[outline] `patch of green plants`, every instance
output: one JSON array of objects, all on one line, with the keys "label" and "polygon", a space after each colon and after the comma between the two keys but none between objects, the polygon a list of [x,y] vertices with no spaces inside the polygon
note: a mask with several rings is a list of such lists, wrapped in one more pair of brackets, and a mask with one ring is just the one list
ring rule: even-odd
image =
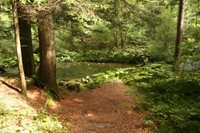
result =
[{"label": "patch of green plants", "polygon": [[42,132],[40,133],[47,132],[57,132],[55,133],[67,132],[67,128],[65,126],[67,125],[63,126],[62,124],[63,123],[58,120],[58,116],[49,114],[50,113],[47,113],[45,109],[41,109],[43,110],[40,110],[34,118],[35,122],[35,126],[37,127],[37,132]]},{"label": "patch of green plants", "polygon": [[90,51],[85,53],[81,53],[81,55],[79,59],[79,61],[96,62],[105,62],[122,63],[137,64],[144,63],[148,62],[149,55],[147,51],[144,50],[146,49],[141,48],[133,47],[135,48],[125,49],[108,50],[94,51]]},{"label": "patch of green plants", "polygon": [[89,89],[93,89],[97,87],[101,84],[109,81],[118,79],[119,78],[115,77],[115,73],[112,71],[108,71],[104,73],[100,73],[92,75],[91,77],[87,76],[86,78],[82,78],[81,81],[84,85],[85,83],[85,87]]},{"label": "patch of green plants", "polygon": [[149,61],[150,55],[146,49],[147,48],[133,47],[131,48],[122,49],[104,50],[95,50],[84,52],[83,51],[79,52],[72,52],[68,51],[57,53],[57,59],[62,62],[69,62],[73,61],[84,62],[102,62],[107,63],[105,62],[114,63],[122,63],[137,64],[146,63]]},{"label": "patch of green plants", "polygon": [[28,132],[26,133],[32,132],[43,133],[52,132],[56,133],[67,132],[67,126],[63,126],[63,123],[58,120],[58,116],[54,115],[48,114],[45,109],[41,109],[40,111],[36,112],[33,108],[29,107],[20,108],[16,107],[9,107],[5,105],[1,100],[0,102],[0,128],[1,132],[7,133],[14,132]]},{"label": "patch of green plants", "polygon": [[188,133],[196,133],[200,131],[200,118],[199,116],[200,112],[199,107],[200,109],[200,86],[199,81],[193,80],[183,80],[179,78],[175,79],[174,79],[155,85],[155,84],[150,87],[143,88],[144,93],[146,97],[145,98],[142,102],[143,109],[150,111],[152,115],[148,116],[146,120],[152,120],[157,126],[156,132],[160,133],[164,132],[177,133],[175,132]]},{"label": "patch of green plants", "polygon": [[65,51],[60,52],[56,53],[57,60],[60,62],[71,62],[75,61],[78,57],[79,56],[80,56],[78,52],[74,52],[65,50]]},{"label": "patch of green plants", "polygon": [[144,110],[149,112],[149,114],[142,122],[146,125],[156,125],[154,132],[159,133],[167,133],[165,132],[174,133],[178,132],[183,133],[196,133],[200,132],[200,72],[185,72],[178,75],[173,72],[170,65],[164,64],[155,63],[140,67],[135,67],[129,68],[119,69],[112,71],[108,71],[105,73],[100,73],[86,78],[82,80],[86,82],[89,88],[94,88],[103,83],[112,80],[119,79],[124,81],[128,85],[133,87],[128,87],[128,93],[135,95],[140,102],[136,110]]},{"label": "patch of green plants", "polygon": [[163,80],[161,79],[165,79],[172,76],[173,75],[172,72],[167,71],[165,70],[170,69],[170,65],[155,64],[151,64],[144,67],[142,67],[136,66],[138,67],[125,68],[113,70],[108,71],[104,73],[101,73],[95,74],[90,77],[83,78],[82,81],[87,83],[87,86],[89,86],[89,88],[93,88],[99,84],[109,81],[114,80],[122,80],[128,85],[136,85],[139,87],[143,87],[151,85],[150,83],[155,79],[154,84],[157,84]]},{"label": "patch of green plants", "polygon": [[108,82],[108,81],[121,79],[125,81],[127,84],[131,83],[134,79],[133,75],[131,74],[134,74],[136,69],[137,68],[133,67],[131,68],[126,68],[113,70],[107,71],[103,73],[99,73],[95,74],[90,77],[90,76],[85,77],[87,78],[83,78],[80,80],[84,83],[86,83],[86,87],[90,88],[91,89],[95,88],[97,86],[102,83]]},{"label": "patch of green plants", "polygon": [[16,67],[17,65],[17,58],[15,57],[8,57],[10,58],[3,59],[3,63],[5,67]]}]

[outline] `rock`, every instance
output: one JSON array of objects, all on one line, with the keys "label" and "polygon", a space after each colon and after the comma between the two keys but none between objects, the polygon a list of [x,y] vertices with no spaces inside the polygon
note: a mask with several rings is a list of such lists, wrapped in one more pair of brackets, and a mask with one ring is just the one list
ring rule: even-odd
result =
[{"label": "rock", "polygon": [[71,81],[67,82],[66,86],[69,91],[74,91],[79,92],[81,90],[82,84],[80,82],[74,81]]}]

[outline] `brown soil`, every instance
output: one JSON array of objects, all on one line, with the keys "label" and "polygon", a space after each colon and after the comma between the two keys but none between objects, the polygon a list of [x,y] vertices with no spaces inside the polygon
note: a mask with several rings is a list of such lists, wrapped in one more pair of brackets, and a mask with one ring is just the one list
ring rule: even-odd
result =
[{"label": "brown soil", "polygon": [[[149,129],[144,127],[141,123],[141,119],[144,117],[144,113],[135,112],[134,108],[136,104],[132,97],[126,95],[125,90],[126,87],[124,83],[120,81],[115,81],[117,82],[112,82],[106,83],[102,85],[98,88],[88,91],[84,91],[77,93],[73,92],[68,95],[62,100],[59,101],[54,104],[52,104],[48,110],[50,113],[59,114],[61,117],[62,122],[65,120],[70,123],[71,127],[68,133],[150,133]],[[8,99],[8,103],[5,103],[9,106],[13,106],[26,107],[31,105],[34,109],[38,110],[44,106],[46,102],[46,99],[43,92],[39,89],[35,87],[29,87],[31,88],[28,92],[27,98],[23,98],[19,93],[9,87],[8,87],[0,82],[0,97]],[[14,85],[10,80],[9,83]],[[14,101],[10,103],[9,101]]]}]

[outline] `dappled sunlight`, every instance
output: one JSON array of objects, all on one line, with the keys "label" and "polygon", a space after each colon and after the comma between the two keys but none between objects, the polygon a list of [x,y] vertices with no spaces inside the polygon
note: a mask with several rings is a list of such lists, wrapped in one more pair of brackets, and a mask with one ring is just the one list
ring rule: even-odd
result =
[{"label": "dappled sunlight", "polygon": [[40,89],[36,87],[31,87],[30,90],[27,91],[27,103],[29,104],[38,110],[44,107],[44,106],[46,102],[46,97],[44,96],[44,92]]},{"label": "dappled sunlight", "polygon": [[85,102],[83,100],[76,98],[74,99],[73,100],[80,103]]},{"label": "dappled sunlight", "polygon": [[122,133],[149,133],[153,132],[174,133],[200,133],[200,49],[200,0],[87,0],[1,0],[0,5],[0,133]]},{"label": "dappled sunlight", "polygon": [[[30,115],[30,121],[35,121],[35,116],[40,124],[40,119],[46,119],[46,117],[51,117],[47,119],[51,119],[52,115],[58,120],[64,124],[70,125],[74,128],[70,132],[90,131],[90,129],[100,132],[115,132],[116,130],[121,132],[132,131],[141,131],[141,133],[147,133],[148,129],[144,128],[139,121],[141,119],[145,116],[136,112],[133,109],[136,103],[131,97],[125,94],[125,89],[126,87],[122,80],[118,80],[106,83],[99,86],[95,89],[91,90],[76,92],[71,92],[67,95],[64,96],[65,98],[58,101],[53,100],[49,95],[49,94],[40,88],[33,86],[28,86],[27,97],[23,97],[17,92],[0,83],[0,87],[1,86],[8,91],[8,95],[12,97],[16,98],[16,102],[9,102],[4,104],[14,107],[16,105],[18,110],[22,109],[26,109],[24,116]],[[45,126],[47,126],[49,122],[52,124],[53,121],[45,120]],[[57,123],[58,128],[61,126],[58,121]],[[13,103],[14,105],[9,105]],[[7,98],[10,99],[10,97]]]},{"label": "dappled sunlight", "polygon": [[88,132],[93,131],[101,133],[102,132],[126,132],[130,131],[135,132],[139,131],[142,133],[146,133],[151,132],[142,126],[139,121],[144,117],[144,114],[137,113],[133,110],[135,106],[135,101],[133,101],[132,97],[125,95],[125,84],[121,81],[112,81],[114,82],[109,82],[101,85],[97,88],[92,90],[77,92],[72,92],[62,100],[58,102],[60,105],[60,112],[62,119],[67,119],[71,123],[74,128],[69,133],[80,132]]},{"label": "dappled sunlight", "polygon": [[[0,126],[1,132],[21,132],[19,133],[26,132],[53,132],[57,131],[62,132],[66,132],[67,130],[67,124],[63,125],[63,122],[58,120],[59,116],[48,113],[47,112],[47,105],[46,107],[47,99],[44,92],[44,91],[36,87],[30,87],[27,93],[27,97],[22,96],[21,94],[5,85],[0,82],[0,112],[1,110],[0,117]],[[56,102],[55,105],[51,104],[51,108],[56,109],[57,107]],[[10,83],[8,80],[6,81]]]},{"label": "dappled sunlight", "polygon": [[25,108],[27,107],[27,104],[24,104],[25,98],[19,95],[19,93],[12,89],[11,89],[0,83],[0,100],[4,100],[3,101],[6,106],[15,107],[19,107],[21,106]]},{"label": "dappled sunlight", "polygon": [[48,109],[51,110],[59,110],[60,108],[59,102],[52,99],[51,96],[48,96],[49,94],[40,88],[39,88],[35,86],[31,86],[27,92],[27,103],[31,105],[33,107],[38,110],[43,108],[47,108],[48,111]]}]

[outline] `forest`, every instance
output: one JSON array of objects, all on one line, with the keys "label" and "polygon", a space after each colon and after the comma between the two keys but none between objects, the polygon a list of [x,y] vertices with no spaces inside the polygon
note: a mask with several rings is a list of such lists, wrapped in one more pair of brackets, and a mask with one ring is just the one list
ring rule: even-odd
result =
[{"label": "forest", "polygon": [[95,133],[200,133],[200,0],[5,0],[0,2],[0,133]]}]

